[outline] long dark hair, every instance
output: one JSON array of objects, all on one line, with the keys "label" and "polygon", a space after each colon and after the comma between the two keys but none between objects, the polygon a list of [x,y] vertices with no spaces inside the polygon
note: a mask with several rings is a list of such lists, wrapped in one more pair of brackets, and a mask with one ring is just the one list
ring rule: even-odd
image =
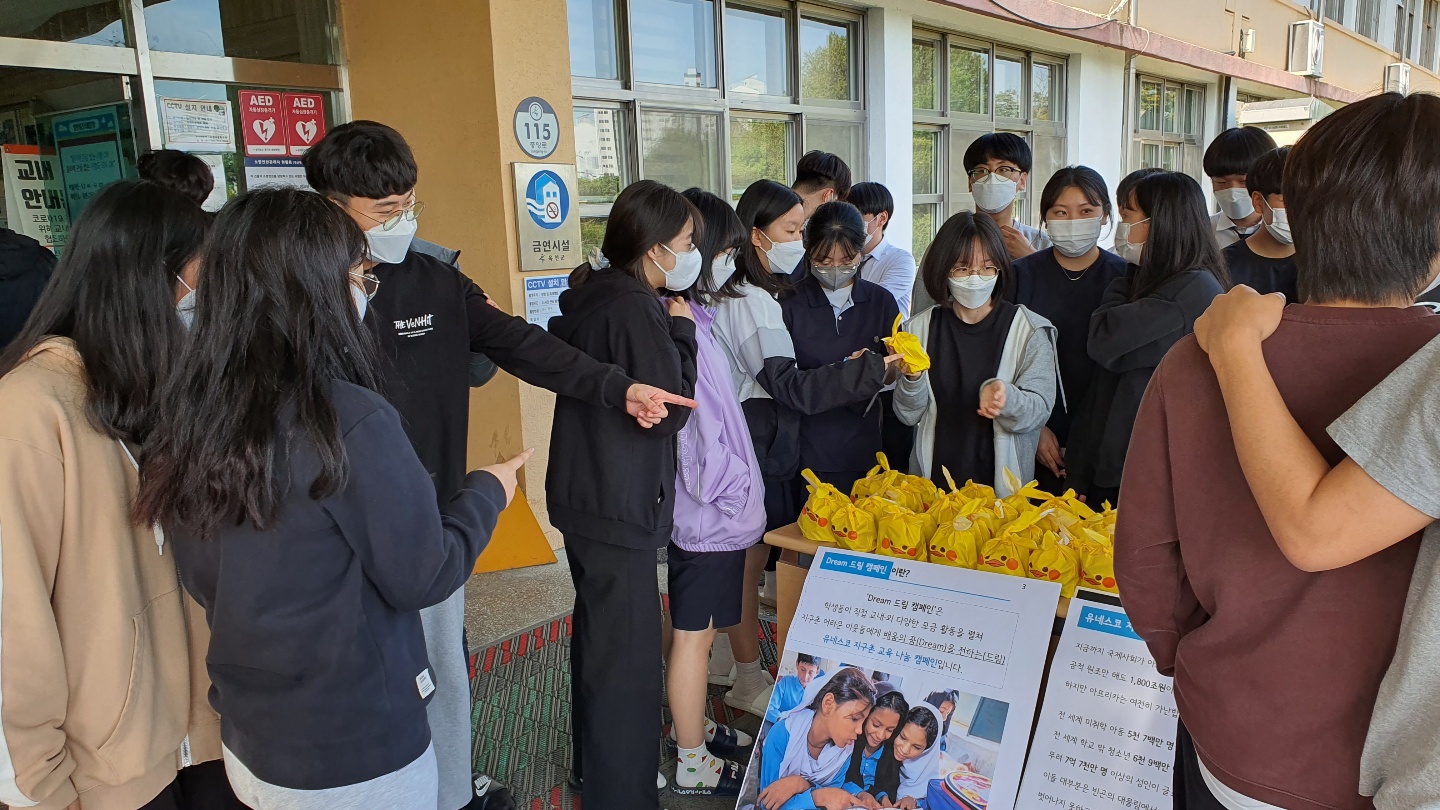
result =
[{"label": "long dark hair", "polygon": [[[872,712],[882,709],[888,709],[896,712],[899,718],[899,723],[896,728],[897,733],[905,722],[910,710],[909,704],[902,693],[898,691],[892,691],[880,695],[872,708]],[[865,788],[861,768],[865,755],[863,740],[857,740],[847,773],[846,781]],[[887,740],[881,747],[881,755],[883,760],[885,750],[891,740]]]},{"label": "long dark hair", "polygon": [[[653,180],[640,180],[631,184],[621,191],[612,205],[601,250],[611,269],[621,271],[647,284],[643,262],[646,253],[657,244],[668,244],[683,230],[686,222],[693,220],[697,244],[701,236],[702,223],[695,208],[681,193],[668,186]],[[572,288],[588,282],[594,269],[588,264],[583,264],[571,273],[569,283]]]},{"label": "long dark hair", "polygon": [[742,195],[737,206],[737,215],[745,232],[745,243],[736,254],[736,274],[721,288],[724,292],[738,294],[740,285],[748,283],[774,295],[783,292],[788,286],[785,280],[766,269],[759,256],[759,250],[751,241],[752,229],[764,230],[802,202],[798,194],[790,188],[771,180],[759,180],[750,185]]},{"label": "long dark hair", "polygon": [[1148,296],[1179,274],[1194,271],[1210,272],[1224,288],[1229,286],[1228,272],[1214,235],[1203,192],[1197,182],[1187,175],[1175,172],[1163,172],[1143,179],[1135,187],[1136,206],[1151,221],[1139,268],[1133,283],[1132,302]]},{"label": "long dark hair", "polygon": [[894,755],[895,742],[907,725],[917,725],[926,733],[926,751],[933,747],[941,731],[936,714],[920,706],[911,709],[885,747],[885,754],[881,757],[877,767],[876,779],[872,796],[877,797],[888,796],[894,801],[900,785],[902,765]]},{"label": "long dark hair", "polygon": [[938,712],[944,702],[951,702],[953,707],[951,716],[943,718],[942,736],[948,733],[954,712],[959,706],[959,693],[955,690],[941,690],[932,692],[926,697],[925,702],[935,708]]},{"label": "long dark hair", "polygon": [[819,206],[812,214],[804,230],[804,239],[807,255],[812,261],[825,257],[834,246],[839,245],[858,256],[862,254],[868,236],[861,213],[855,206],[847,202],[833,201]]},{"label": "long dark hair", "polygon": [[922,258],[919,274],[924,287],[931,299],[946,307],[951,299],[948,282],[951,270],[957,262],[972,263],[977,244],[999,270],[991,301],[999,300],[1006,295],[1012,283],[1014,271],[1000,228],[990,217],[969,212],[959,212],[948,219],[941,227]]},{"label": "long dark hair", "polygon": [[681,193],[695,208],[699,216],[698,225],[703,223],[703,232],[698,235],[695,242],[702,255],[702,271],[699,279],[686,297],[710,306],[725,298],[738,298],[741,294],[730,285],[719,287],[714,283],[713,264],[715,257],[727,251],[740,251],[748,242],[748,234],[732,207],[717,195],[699,188],[692,187]]},{"label": "long dark hair", "polygon": [[141,444],[156,421],[160,386],[186,340],[184,330],[175,310],[175,288],[186,264],[200,254],[211,218],[183,194],[147,181],[127,180],[110,184],[92,199],[72,227],[64,254],[24,327],[0,357],[0,376],[15,368],[34,347],[52,335],[71,339],[83,360],[87,390],[85,409],[93,428],[112,438]]},{"label": "long dark hair", "polygon": [[[357,224],[338,206],[315,192],[266,188],[244,194],[227,205],[216,220],[203,263],[193,334],[182,358],[169,375],[162,392],[168,415],[154,430],[143,451],[137,517],[142,522],[181,526],[208,538],[223,524],[250,523],[262,531],[273,526],[287,488],[307,484],[310,497],[320,499],[343,489],[348,481],[348,465],[331,389],[337,379],[376,390],[373,337],[357,315],[349,277],[365,256],[365,239]],[[277,448],[298,441],[312,442],[321,461],[313,482],[290,482],[276,466]],[[293,409],[295,425],[281,434],[280,415]]]},{"label": "long dark hair", "polygon": [[818,713],[821,709],[824,698],[828,695],[834,695],[836,706],[853,701],[861,701],[872,705],[876,699],[876,691],[874,685],[865,673],[854,667],[847,667],[836,672],[815,696],[808,708]]}]

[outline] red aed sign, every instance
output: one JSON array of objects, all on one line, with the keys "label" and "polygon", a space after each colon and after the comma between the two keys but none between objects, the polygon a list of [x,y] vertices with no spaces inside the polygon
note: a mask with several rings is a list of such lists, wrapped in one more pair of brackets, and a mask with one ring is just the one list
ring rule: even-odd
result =
[{"label": "red aed sign", "polygon": [[327,133],[324,116],[324,100],[322,95],[307,93],[287,93],[283,95],[286,114],[285,138],[288,143],[289,155],[295,157],[301,156]]},{"label": "red aed sign", "polygon": [[286,156],[288,145],[285,108],[283,94],[277,92],[242,90],[238,92],[244,156]]}]

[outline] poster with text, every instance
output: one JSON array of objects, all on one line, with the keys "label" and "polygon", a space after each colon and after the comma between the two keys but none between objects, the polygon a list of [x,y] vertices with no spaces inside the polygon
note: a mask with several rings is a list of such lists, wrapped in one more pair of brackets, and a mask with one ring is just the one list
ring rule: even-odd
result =
[{"label": "poster with text", "polygon": [[185,151],[218,152],[233,151],[235,146],[233,124],[229,101],[162,98],[162,107],[165,145],[169,148]]},{"label": "poster with text", "polygon": [[286,132],[289,155],[293,157],[302,156],[327,133],[324,117],[324,97],[317,93],[284,93]]},{"label": "poster with text", "polygon": [[304,168],[299,158],[255,158],[245,157],[244,162],[245,189],[251,190],[266,186],[288,187],[309,189]]},{"label": "poster with text", "polygon": [[1170,810],[1173,804],[1172,789],[1178,714],[1170,678],[1157,674],[1155,663],[1143,641],[1136,635],[1116,596],[1080,590],[1072,603],[1055,653],[1018,806],[1022,810],[1066,810],[1101,807],[1122,807],[1131,810]]},{"label": "poster with text", "polygon": [[104,186],[122,179],[124,172],[121,160],[119,134],[120,121],[118,107],[107,107],[55,116],[51,122],[65,185],[71,217],[78,217],[85,206]]},{"label": "poster with text", "polygon": [[282,157],[288,154],[288,141],[285,123],[286,119],[283,94],[277,92],[241,90],[237,92],[241,123],[241,135],[245,157]]},{"label": "poster with text", "polygon": [[737,804],[738,810],[775,810],[804,807],[918,806],[938,810],[1010,810],[1015,802],[1060,591],[1059,584],[824,548],[814,558],[780,658],[778,677]]},{"label": "poster with text", "polygon": [[524,278],[526,319],[529,323],[548,329],[549,319],[560,315],[559,297],[568,287],[568,275],[529,277]]},{"label": "poster with text", "polygon": [[61,170],[57,156],[36,146],[16,145],[2,145],[0,151],[4,163],[0,165],[4,180],[7,227],[32,238],[58,254],[63,250],[70,221]]}]

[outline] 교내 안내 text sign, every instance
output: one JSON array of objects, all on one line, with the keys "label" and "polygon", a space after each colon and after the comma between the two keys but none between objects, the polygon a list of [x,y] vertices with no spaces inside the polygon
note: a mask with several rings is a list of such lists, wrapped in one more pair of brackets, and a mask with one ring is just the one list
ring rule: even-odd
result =
[{"label": "\uad50\ub0b4 \uc548\ub0b4 text sign", "polygon": [[576,170],[573,164],[514,163],[517,231],[521,271],[571,269],[580,263],[581,235],[578,211]]}]

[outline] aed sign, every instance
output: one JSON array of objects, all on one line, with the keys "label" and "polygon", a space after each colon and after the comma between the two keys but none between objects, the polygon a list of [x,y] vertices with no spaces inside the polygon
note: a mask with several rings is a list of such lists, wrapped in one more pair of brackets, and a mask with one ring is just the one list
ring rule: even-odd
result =
[{"label": "aed sign", "polygon": [[515,115],[515,136],[520,147],[525,154],[536,159],[546,159],[554,153],[559,144],[560,130],[558,118],[552,106],[541,97],[528,97],[518,104]]}]

